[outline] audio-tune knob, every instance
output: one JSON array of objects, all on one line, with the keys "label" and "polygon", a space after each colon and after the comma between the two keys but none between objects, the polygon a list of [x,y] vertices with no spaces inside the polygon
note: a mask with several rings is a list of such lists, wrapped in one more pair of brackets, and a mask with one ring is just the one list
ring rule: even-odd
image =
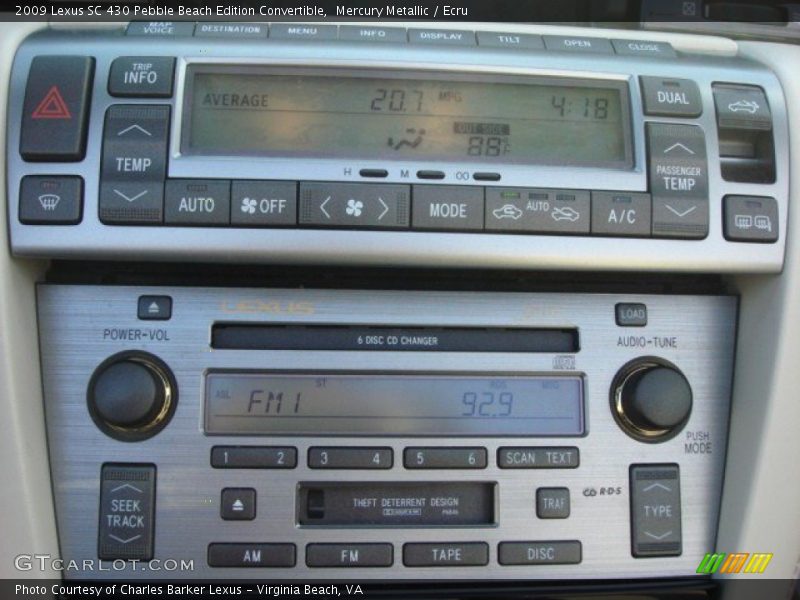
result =
[{"label": "audio-tune knob", "polygon": [[611,387],[611,398],[612,410],[619,425],[631,436],[641,441],[660,442],[672,437],[680,431],[689,418],[692,407],[692,390],[685,376],[672,364],[658,358],[641,358],[627,363],[617,374]]},{"label": "audio-tune knob", "polygon": [[111,437],[124,441],[140,441],[153,436],[167,424],[174,412],[177,401],[177,388],[174,377],[166,364],[155,356],[144,352],[124,352],[111,357],[98,366],[89,383],[87,398],[90,413],[97,426]]}]

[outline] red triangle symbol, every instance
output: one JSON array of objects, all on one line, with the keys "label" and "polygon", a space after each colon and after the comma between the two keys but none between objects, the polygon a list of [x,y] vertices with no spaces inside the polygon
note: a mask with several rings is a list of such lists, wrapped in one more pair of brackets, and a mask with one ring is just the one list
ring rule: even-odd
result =
[{"label": "red triangle symbol", "polygon": [[36,108],[32,114],[32,119],[71,119],[72,117],[60,92],[57,86],[53,85]]}]

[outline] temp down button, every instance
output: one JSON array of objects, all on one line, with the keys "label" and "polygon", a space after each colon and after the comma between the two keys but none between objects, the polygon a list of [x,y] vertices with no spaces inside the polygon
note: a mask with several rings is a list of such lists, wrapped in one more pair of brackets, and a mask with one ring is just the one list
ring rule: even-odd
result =
[{"label": "temp down button", "polygon": [[102,467],[101,482],[98,557],[102,560],[135,560],[148,561],[153,558],[156,470],[154,465],[107,464]]}]

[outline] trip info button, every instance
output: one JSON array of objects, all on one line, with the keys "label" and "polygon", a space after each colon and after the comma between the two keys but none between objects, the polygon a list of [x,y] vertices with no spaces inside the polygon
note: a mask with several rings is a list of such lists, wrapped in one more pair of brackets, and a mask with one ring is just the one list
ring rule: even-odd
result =
[{"label": "trip info button", "polygon": [[101,481],[98,556],[101,560],[151,560],[153,556],[156,472],[155,465],[107,464],[102,467]]}]

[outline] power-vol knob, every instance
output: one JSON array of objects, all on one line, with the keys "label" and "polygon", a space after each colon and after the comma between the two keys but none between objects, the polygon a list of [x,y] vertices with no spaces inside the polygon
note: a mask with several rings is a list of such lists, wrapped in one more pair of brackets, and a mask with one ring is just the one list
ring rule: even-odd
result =
[{"label": "power-vol knob", "polygon": [[146,352],[132,351],[112,356],[99,365],[92,376],[88,387],[87,400],[89,411],[96,425],[109,436],[122,441],[140,441],[151,437],[164,428],[173,415],[177,402],[177,387],[173,374],[167,365],[157,357]]},{"label": "power-vol knob", "polygon": [[625,432],[638,440],[650,442],[660,442],[671,438],[681,430],[688,420],[691,412],[693,399],[691,387],[686,378],[676,366],[661,359],[647,357],[634,360],[622,367],[615,377],[611,390],[611,399],[612,411],[618,423]]}]

